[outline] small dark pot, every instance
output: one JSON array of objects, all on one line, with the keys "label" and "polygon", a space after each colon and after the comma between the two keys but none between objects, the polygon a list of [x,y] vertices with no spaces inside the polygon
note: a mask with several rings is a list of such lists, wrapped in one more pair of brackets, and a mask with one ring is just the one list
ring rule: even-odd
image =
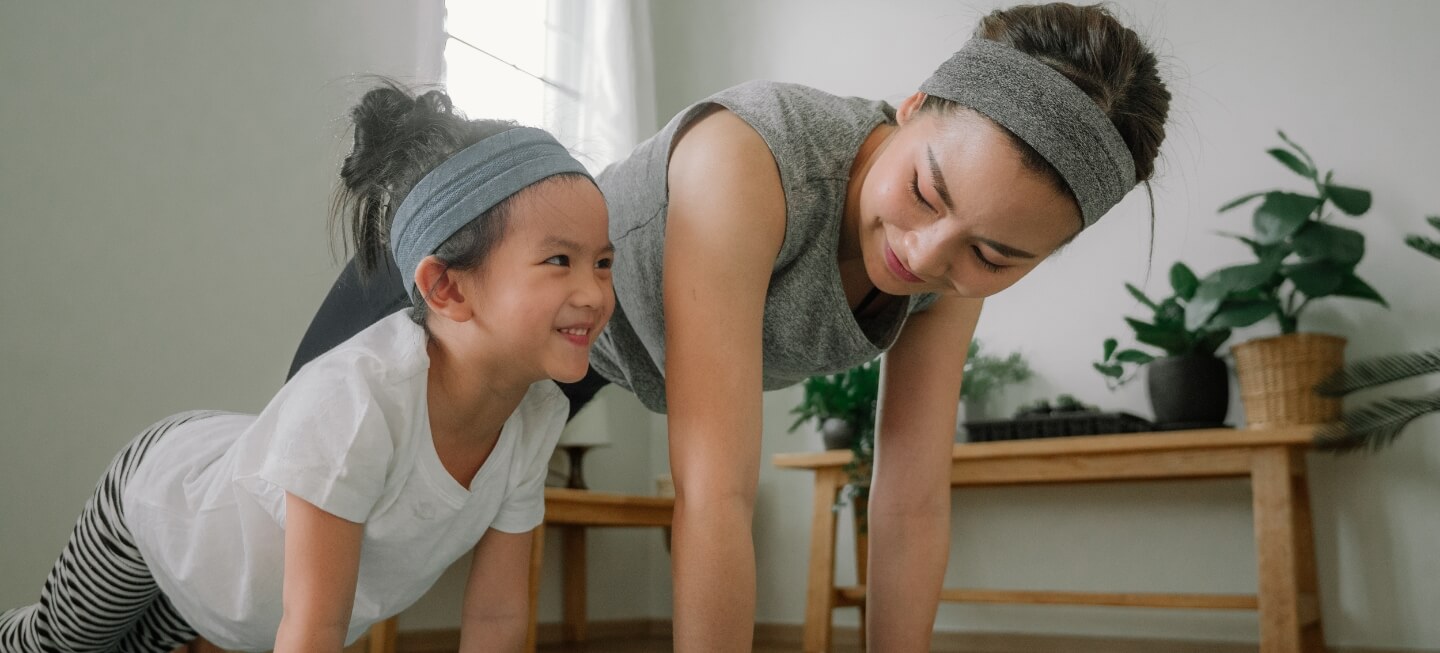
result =
[{"label": "small dark pot", "polygon": [[1229,376],[1226,364],[1219,358],[1202,355],[1185,355],[1157,359],[1147,365],[1148,388],[1157,427],[1166,428],[1220,426],[1224,424],[1229,405]]},{"label": "small dark pot", "polygon": [[844,449],[850,449],[858,437],[858,433],[852,424],[845,420],[837,418],[828,418],[821,424],[822,440],[827,450]]}]

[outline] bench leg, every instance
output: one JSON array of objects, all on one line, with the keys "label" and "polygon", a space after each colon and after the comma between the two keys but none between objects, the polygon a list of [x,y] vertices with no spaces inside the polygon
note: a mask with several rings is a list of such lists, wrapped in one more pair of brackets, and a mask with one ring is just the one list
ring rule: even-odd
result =
[{"label": "bench leg", "polygon": [[1260,653],[1323,653],[1324,647],[1320,619],[1308,491],[1305,482],[1303,453],[1284,447],[1272,447],[1255,452],[1252,473],[1254,517],[1257,552],[1259,593]]},{"label": "bench leg", "polygon": [[542,522],[532,533],[532,540],[529,575],[529,621],[525,649],[525,653],[535,653],[537,644],[538,601],[543,560],[545,526]]},{"label": "bench leg", "polygon": [[[866,588],[868,597],[868,528],[861,527],[868,519],[868,500],[858,499],[853,500],[854,534],[857,584]],[[866,626],[867,612],[867,604],[863,601],[859,606],[859,648],[862,653],[866,653],[867,639],[867,630]]]},{"label": "bench leg", "polygon": [[564,640],[569,643],[583,642],[586,638],[587,604],[586,530],[582,525],[562,528],[564,579]]},{"label": "bench leg", "polygon": [[829,648],[835,595],[834,584],[836,518],[833,504],[844,481],[844,472],[837,468],[816,470],[813,503],[812,528],[810,546],[806,612],[803,641],[803,650],[807,653],[826,653]]}]

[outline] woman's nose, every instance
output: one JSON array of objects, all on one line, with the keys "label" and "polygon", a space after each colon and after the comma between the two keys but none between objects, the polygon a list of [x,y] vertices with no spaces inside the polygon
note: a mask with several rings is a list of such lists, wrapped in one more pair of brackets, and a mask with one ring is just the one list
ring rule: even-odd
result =
[{"label": "woman's nose", "polygon": [[908,255],[907,261],[912,272],[927,279],[941,279],[948,273],[950,262],[950,253],[954,248],[954,243],[958,242],[958,235],[938,222],[925,227],[908,232],[903,239]]}]

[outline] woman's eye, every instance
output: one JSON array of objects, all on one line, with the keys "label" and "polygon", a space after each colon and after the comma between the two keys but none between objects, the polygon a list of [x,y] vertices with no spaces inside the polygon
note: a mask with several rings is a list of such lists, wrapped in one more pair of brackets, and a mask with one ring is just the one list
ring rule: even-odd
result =
[{"label": "woman's eye", "polygon": [[933,206],[924,198],[919,189],[918,182],[918,172],[909,184],[910,190],[915,200],[927,208],[933,210]]},{"label": "woman's eye", "polygon": [[600,269],[611,269],[613,264],[613,260],[608,258],[597,261],[596,267]]},{"label": "woman's eye", "polygon": [[551,264],[564,266],[568,266],[570,263],[569,257],[565,255],[557,255],[549,258],[544,261],[547,264]]},{"label": "woman's eye", "polygon": [[978,246],[972,246],[972,250],[976,259],[980,263],[983,268],[992,273],[997,272],[1002,267],[986,258]]}]

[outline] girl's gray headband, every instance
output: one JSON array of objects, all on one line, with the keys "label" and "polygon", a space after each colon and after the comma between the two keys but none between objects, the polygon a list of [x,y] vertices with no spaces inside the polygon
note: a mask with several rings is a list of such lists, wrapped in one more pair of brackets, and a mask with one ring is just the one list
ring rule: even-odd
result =
[{"label": "girl's gray headband", "polygon": [[994,120],[1040,153],[1058,172],[1073,191],[1080,206],[1085,227],[1089,227],[1120,201],[1136,184],[1134,161],[1120,134],[1095,101],[1062,74],[1038,60],[1004,44],[977,37],[970,40],[919,87],[922,92],[962,104]]},{"label": "girl's gray headband", "polygon": [[406,196],[397,210],[390,231],[390,248],[409,292],[414,286],[414,274],[420,263],[459,229],[522,189],[554,175],[576,173],[590,177],[584,166],[547,132],[536,128],[517,127],[489,137],[458,152],[425,175]]}]

